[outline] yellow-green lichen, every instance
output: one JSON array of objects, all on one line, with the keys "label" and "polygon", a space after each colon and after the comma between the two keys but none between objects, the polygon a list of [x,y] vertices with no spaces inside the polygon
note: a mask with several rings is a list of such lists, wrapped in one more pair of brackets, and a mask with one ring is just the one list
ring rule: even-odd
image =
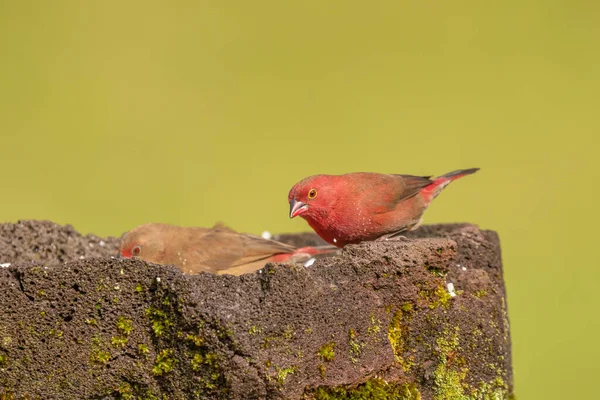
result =
[{"label": "yellow-green lichen", "polygon": [[503,400],[507,399],[508,393],[508,386],[501,377],[504,372],[494,365],[489,366],[499,375],[490,382],[482,382],[478,387],[474,388],[465,381],[470,369],[465,367],[465,359],[458,355],[461,351],[459,340],[459,326],[453,329],[445,329],[443,335],[436,340],[436,351],[438,355],[439,362],[434,373],[434,400]]},{"label": "yellow-green lichen", "polygon": [[371,315],[370,320],[370,325],[367,330],[370,335],[373,336],[377,336],[381,329],[381,320],[377,319],[375,315]]},{"label": "yellow-green lichen", "polygon": [[8,363],[8,355],[4,354],[5,353],[0,353],[0,367],[5,367]]},{"label": "yellow-green lichen", "polygon": [[474,296],[478,298],[480,298],[484,297],[488,295],[487,291],[483,289],[482,289],[474,292],[473,295]]},{"label": "yellow-green lichen", "polygon": [[378,378],[372,378],[355,388],[341,387],[319,387],[311,393],[315,400],[356,400],[377,399],[400,400],[421,400],[421,395],[415,384],[405,384],[389,383],[382,379]]},{"label": "yellow-green lichen", "polygon": [[365,345],[358,340],[358,335],[355,329],[349,329],[348,334],[348,339],[350,358],[353,363],[356,363],[362,352],[362,347]]},{"label": "yellow-green lichen", "polygon": [[331,343],[324,344],[319,350],[317,354],[321,357],[324,361],[329,362],[333,360],[335,356],[335,350],[334,352],[335,343],[333,342],[329,342]]},{"label": "yellow-green lichen", "polygon": [[450,301],[452,297],[449,292],[445,289],[443,285],[438,284],[435,289],[427,288],[423,288],[419,291],[419,295],[422,299],[426,300],[430,309],[435,309],[439,307],[449,308],[450,304]]},{"label": "yellow-green lichen", "polygon": [[403,324],[403,318],[407,317],[410,318],[413,308],[412,303],[406,303],[401,306],[401,308],[395,312],[388,327],[388,337],[394,356],[396,362],[399,363],[405,372],[409,372],[414,365],[414,356],[412,355],[407,357],[403,356],[406,351],[406,343],[408,339],[408,326],[405,321]]}]

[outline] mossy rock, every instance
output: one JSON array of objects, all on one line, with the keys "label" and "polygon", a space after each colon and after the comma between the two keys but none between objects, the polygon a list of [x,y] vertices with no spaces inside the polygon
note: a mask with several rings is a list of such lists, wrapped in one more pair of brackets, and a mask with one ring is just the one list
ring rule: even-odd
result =
[{"label": "mossy rock", "polygon": [[[45,222],[28,221],[0,225],[0,262],[13,264],[0,270],[0,399],[114,399],[263,399],[458,399],[508,399],[512,392],[511,347],[498,235],[471,225],[424,226],[403,241],[346,246],[340,257],[319,259],[308,269],[300,265],[269,264],[262,270],[244,276],[184,275],[176,268],[113,258],[117,239],[78,235],[73,229]],[[278,239],[299,242],[295,235],[280,235]],[[319,238],[305,234],[301,237],[318,244]]]}]

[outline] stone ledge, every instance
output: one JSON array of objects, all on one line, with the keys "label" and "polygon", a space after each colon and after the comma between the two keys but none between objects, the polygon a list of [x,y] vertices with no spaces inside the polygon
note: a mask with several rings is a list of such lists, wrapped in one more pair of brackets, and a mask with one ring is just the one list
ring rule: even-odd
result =
[{"label": "stone ledge", "polygon": [[[113,259],[118,239],[79,235],[72,229],[47,222],[26,221],[0,226],[0,263],[11,263],[10,267],[0,268],[0,398],[86,399],[157,399],[222,398],[226,399],[379,398],[414,399],[506,399],[512,392],[511,348],[498,235],[467,224],[423,226],[408,241],[347,245],[340,257],[319,259],[310,267],[274,263],[255,273],[242,276],[184,275],[175,267],[154,265],[134,260]],[[292,241],[297,235],[278,235],[279,240]]]}]

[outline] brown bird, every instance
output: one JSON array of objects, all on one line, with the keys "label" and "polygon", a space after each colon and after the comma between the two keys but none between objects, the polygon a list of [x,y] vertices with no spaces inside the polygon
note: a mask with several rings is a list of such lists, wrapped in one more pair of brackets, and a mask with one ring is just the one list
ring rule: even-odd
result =
[{"label": "brown bird", "polygon": [[139,226],[125,234],[121,241],[119,252],[120,256],[126,258],[136,257],[146,261],[164,265],[174,265],[180,268],[184,273],[197,274],[203,271],[218,274],[240,275],[252,272],[264,267],[267,262],[304,262],[317,255],[333,253],[339,250],[333,246],[309,247],[298,248],[279,242],[247,234],[239,233],[225,226],[218,224],[212,228],[194,227],[182,227],[168,224],[150,223]]}]

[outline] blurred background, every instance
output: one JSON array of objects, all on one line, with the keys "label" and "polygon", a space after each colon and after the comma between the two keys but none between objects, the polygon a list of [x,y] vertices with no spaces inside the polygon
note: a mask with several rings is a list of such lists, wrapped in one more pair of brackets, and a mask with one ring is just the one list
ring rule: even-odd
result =
[{"label": "blurred background", "polygon": [[513,345],[516,392],[518,400],[592,398],[597,393],[600,265],[596,246],[600,168],[598,153],[600,70],[600,3],[585,1],[438,2],[434,1],[219,1],[41,2],[0,0],[0,126],[1,172],[0,222],[34,218],[72,224],[80,232],[116,236],[139,224],[152,221],[207,227],[220,220],[245,233],[309,231],[303,219],[288,219],[287,192],[295,182],[311,174],[362,171],[438,175],[460,168],[481,167],[481,171],[450,185],[425,214],[425,223],[470,222],[499,232],[502,244]]}]

